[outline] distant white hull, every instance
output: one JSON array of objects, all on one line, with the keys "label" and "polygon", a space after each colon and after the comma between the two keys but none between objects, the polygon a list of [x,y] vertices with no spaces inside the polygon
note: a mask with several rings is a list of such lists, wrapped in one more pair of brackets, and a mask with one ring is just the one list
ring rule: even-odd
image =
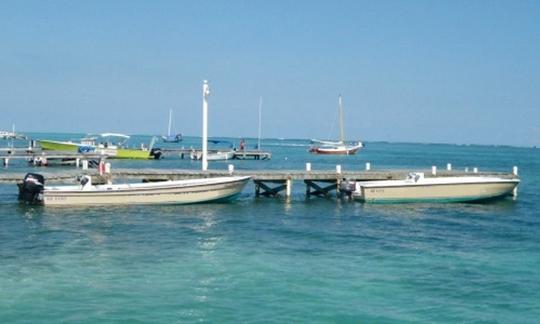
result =
[{"label": "distant white hull", "polygon": [[342,155],[349,155],[356,154],[359,149],[362,148],[362,144],[354,145],[345,145],[341,144],[343,145],[334,145],[336,146],[327,145],[318,147],[314,147],[310,148],[310,152],[315,154],[319,154]]},{"label": "distant white hull", "polygon": [[367,202],[380,202],[384,203],[405,202],[455,202],[478,201],[501,197],[511,194],[514,189],[519,183],[519,179],[507,179],[492,177],[481,177],[477,176],[457,177],[423,178],[423,176],[416,179],[412,178],[405,180],[365,181],[356,183],[356,189],[353,193],[353,197],[359,200]]},{"label": "distant white hull", "polygon": [[46,186],[43,191],[42,198],[44,205],[49,206],[76,205],[119,205],[142,204],[185,204],[207,202],[219,200],[223,200],[237,196],[242,190],[250,177],[219,177],[212,178],[145,183],[110,185]]},{"label": "distant white hull", "polygon": [[[216,152],[208,152],[207,156],[207,160],[210,161],[228,160],[233,159],[234,155],[234,151],[218,151]],[[190,158],[193,160],[201,160],[202,158],[202,152],[197,152],[192,154],[191,154]]]}]

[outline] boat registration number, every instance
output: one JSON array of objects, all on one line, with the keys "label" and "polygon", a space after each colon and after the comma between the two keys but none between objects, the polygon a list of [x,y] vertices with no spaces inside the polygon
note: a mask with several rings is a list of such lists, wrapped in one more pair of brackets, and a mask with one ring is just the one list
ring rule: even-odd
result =
[{"label": "boat registration number", "polygon": [[66,197],[46,197],[46,201],[65,201],[66,199]]}]

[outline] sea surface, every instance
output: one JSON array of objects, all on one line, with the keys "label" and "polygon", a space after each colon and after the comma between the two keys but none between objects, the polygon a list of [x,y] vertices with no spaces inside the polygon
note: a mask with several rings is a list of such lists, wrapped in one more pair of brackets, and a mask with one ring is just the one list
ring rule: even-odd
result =
[{"label": "sea surface", "polygon": [[[339,323],[432,322],[487,322],[536,323],[540,322],[540,149],[492,146],[368,142],[365,149],[355,156],[316,156],[308,154],[308,140],[263,139],[262,148],[273,153],[271,161],[234,161],[235,169],[303,169],[311,161],[313,169],[334,169],[338,163],[344,170],[361,169],[370,161],[372,169],[430,169],[433,164],[444,169],[451,162],[454,169],[475,168],[510,172],[516,164],[522,180],[516,201],[511,198],[483,204],[413,204],[373,205],[330,198],[305,198],[303,183],[294,183],[293,198],[255,198],[253,186],[249,184],[236,202],[194,205],[69,208],[31,207],[17,203],[17,187],[13,184],[0,184],[0,323],[190,322]],[[167,156],[159,161],[112,161],[112,168],[199,168],[201,163]],[[39,172],[45,168],[30,168],[22,161],[11,161],[1,172]],[[188,137],[180,144],[155,144],[161,147],[199,147],[201,139]],[[30,134],[36,138],[74,139],[83,134]],[[133,136],[133,145],[150,142],[150,136]],[[210,162],[210,168],[225,169],[230,162]],[[48,167],[46,171],[62,171],[62,167]],[[247,139],[250,147],[256,143],[256,139]],[[238,145],[239,139],[226,139]]]}]

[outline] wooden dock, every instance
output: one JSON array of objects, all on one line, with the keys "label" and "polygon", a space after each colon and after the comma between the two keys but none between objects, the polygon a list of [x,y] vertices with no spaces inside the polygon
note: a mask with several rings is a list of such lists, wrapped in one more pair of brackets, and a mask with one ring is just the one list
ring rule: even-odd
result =
[{"label": "wooden dock", "polygon": [[53,163],[58,163],[62,164],[69,163],[77,165],[83,161],[87,161],[91,165],[97,165],[98,162],[107,159],[109,156],[105,154],[101,154],[93,152],[86,153],[82,153],[70,151],[44,151],[40,149],[28,149],[17,148],[13,149],[4,149],[0,150],[0,159],[5,167],[9,165],[10,160],[24,159],[35,166],[45,166]]},{"label": "wooden dock", "polygon": [[[255,196],[279,196],[284,192],[286,196],[291,196],[293,184],[299,182],[305,186],[307,196],[329,196],[334,190],[339,196],[339,188],[342,181],[347,180],[364,181],[405,179],[409,172],[424,172],[426,177],[437,177],[475,175],[480,176],[494,176],[506,178],[516,178],[515,173],[487,172],[471,172],[442,170],[433,175],[431,170],[352,170],[348,171],[328,170],[235,170],[231,173],[227,170],[210,170],[206,171],[182,169],[114,169],[110,174],[106,174],[100,179],[121,180],[133,180],[137,179],[145,182],[187,179],[194,178],[236,175],[241,176],[250,176],[255,185]],[[99,176],[96,170],[89,170],[73,169],[54,172],[38,172],[45,177],[47,182],[74,182],[80,176],[84,174],[95,176]],[[15,183],[24,179],[25,173],[0,172],[0,183]]]},{"label": "wooden dock", "polygon": [[[268,151],[252,150],[240,150],[235,152],[234,150],[232,159],[237,160],[267,160],[271,159],[272,154]],[[192,155],[200,156],[202,150],[198,149],[184,148],[178,149],[160,149],[162,153],[166,156],[178,156],[182,159],[190,159]],[[207,151],[210,153],[215,153],[223,150],[213,150],[211,149]]]}]

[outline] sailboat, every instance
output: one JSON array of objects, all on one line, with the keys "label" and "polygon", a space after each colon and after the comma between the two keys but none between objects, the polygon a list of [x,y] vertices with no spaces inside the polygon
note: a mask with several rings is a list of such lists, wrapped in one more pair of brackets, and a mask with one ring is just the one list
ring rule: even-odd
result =
[{"label": "sailboat", "polygon": [[171,135],[172,115],[172,109],[170,109],[169,114],[168,131],[166,137],[165,135],[163,136],[162,137],[163,142],[177,143],[181,141],[182,141],[183,138],[181,133],[179,133],[175,135]]},{"label": "sailboat", "polygon": [[343,116],[342,98],[340,94],[338,98],[339,103],[339,107],[340,137],[339,141],[331,141],[312,139],[312,143],[320,144],[310,148],[309,152],[316,154],[329,154],[350,155],[355,154],[364,145],[360,142],[356,142],[350,143],[345,142]]}]

